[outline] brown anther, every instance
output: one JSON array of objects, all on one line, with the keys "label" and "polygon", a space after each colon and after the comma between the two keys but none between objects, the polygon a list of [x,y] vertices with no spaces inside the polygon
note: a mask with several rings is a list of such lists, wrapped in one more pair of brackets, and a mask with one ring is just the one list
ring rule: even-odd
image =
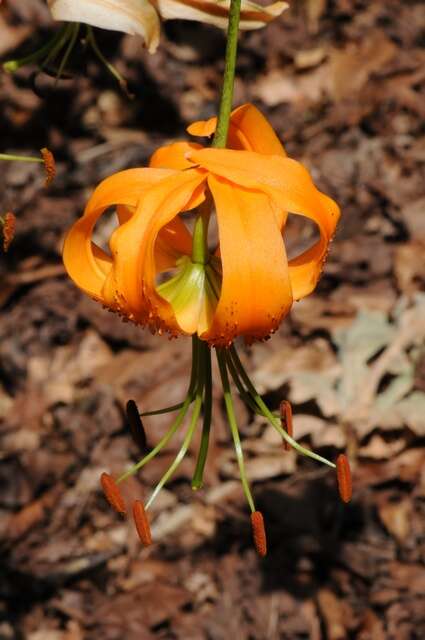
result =
[{"label": "brown anther", "polygon": [[126,515],[126,507],[125,502],[120,491],[116,482],[110,475],[104,472],[101,476],[101,483],[104,494],[107,500],[114,509],[117,512],[122,515]]},{"label": "brown anther", "polygon": [[52,182],[56,175],[56,166],[54,157],[52,152],[45,147],[40,150],[44,164],[46,177],[45,180],[45,187],[48,187]]},{"label": "brown anther", "polygon": [[144,546],[148,546],[152,544],[152,537],[150,528],[148,520],[144,506],[142,502],[138,500],[136,500],[133,505],[133,516],[139,538]]},{"label": "brown anther", "polygon": [[[293,437],[293,429],[292,412],[292,408],[290,402],[284,399],[280,404],[280,411],[281,425],[282,427],[290,437]],[[285,450],[288,451],[290,450],[290,444],[284,439],[283,445]]]},{"label": "brown anther", "polygon": [[256,550],[259,556],[264,557],[267,552],[267,543],[265,530],[264,521],[261,511],[256,511],[251,514],[251,522],[254,542]]},{"label": "brown anther", "polygon": [[128,400],[126,407],[126,413],[132,437],[134,441],[139,448],[143,454],[147,451],[147,440],[145,430],[136,404],[134,400]]},{"label": "brown anther", "polygon": [[337,459],[336,464],[337,479],[338,485],[339,494],[341,499],[344,503],[348,503],[351,499],[352,495],[352,483],[350,467],[347,456],[344,454],[340,454]]},{"label": "brown anther", "polygon": [[2,231],[3,235],[3,248],[4,252],[7,252],[11,243],[14,238],[16,229],[16,219],[15,215],[11,212],[7,212],[4,216],[3,221],[3,227]]}]

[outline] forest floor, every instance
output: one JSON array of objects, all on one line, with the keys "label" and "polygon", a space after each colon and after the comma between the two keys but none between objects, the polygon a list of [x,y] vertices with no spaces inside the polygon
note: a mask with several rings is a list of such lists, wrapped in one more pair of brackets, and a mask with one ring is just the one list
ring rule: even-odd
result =
[{"label": "forest floor", "polygon": [[[122,322],[82,294],[66,276],[61,261],[62,238],[99,180],[120,169],[145,165],[156,145],[185,136],[188,123],[215,114],[223,64],[224,35],[220,30],[195,23],[165,23],[158,53],[149,56],[137,39],[100,31],[99,42],[126,78],[135,97],[130,101],[107,72],[80,43],[69,65],[73,75],[57,82],[31,68],[0,77],[1,151],[33,154],[46,145],[56,154],[58,175],[47,190],[38,164],[3,163],[0,178],[2,212],[13,210],[17,217],[16,239],[0,261],[0,640],[302,640],[412,640],[425,638],[425,293],[425,14],[422,1],[304,0],[265,29],[241,36],[235,103],[253,101],[268,116],[290,155],[308,166],[320,188],[338,201],[344,213],[316,293],[296,304],[272,340],[242,350],[244,363],[273,410],[284,397],[293,403],[295,438],[330,459],[347,450],[353,465],[354,500],[345,507],[338,500],[334,473],[284,450],[266,423],[237,403],[237,413],[255,497],[267,524],[269,553],[262,561],[252,546],[248,509],[238,481],[238,472],[219,389],[214,394],[214,424],[204,489],[194,494],[189,486],[197,450],[191,451],[152,509],[153,546],[143,550],[131,523],[121,519],[107,506],[98,482],[102,470],[116,474],[138,458],[124,417],[125,402],[132,397],[145,411],[179,401],[185,392],[190,364],[190,340],[169,341]],[[1,59],[31,51],[49,35],[49,21],[43,0],[8,0],[0,9]],[[147,496],[176,453],[178,436],[169,449],[126,485],[130,496]],[[285,239],[290,255],[310,241],[314,231],[299,218],[289,224]],[[166,432],[169,415],[145,420],[150,446]],[[109,226],[99,229],[107,238]]]}]

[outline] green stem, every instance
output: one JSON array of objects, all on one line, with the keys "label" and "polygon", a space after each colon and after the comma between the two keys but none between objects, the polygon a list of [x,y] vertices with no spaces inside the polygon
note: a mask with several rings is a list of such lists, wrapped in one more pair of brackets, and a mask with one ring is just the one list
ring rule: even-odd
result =
[{"label": "green stem", "polygon": [[[236,65],[239,24],[240,16],[241,0],[231,0],[228,23],[224,74],[216,129],[212,144],[213,148],[226,148],[228,132],[233,99],[235,71]],[[198,213],[194,229],[192,258],[193,262],[197,262],[206,263],[205,259],[208,254],[207,241],[210,206],[208,208],[208,214]]]},{"label": "green stem", "polygon": [[216,131],[213,139],[212,146],[216,148],[224,148],[226,147],[233,96],[235,71],[237,54],[238,35],[240,14],[241,0],[231,0],[228,25],[224,76]]},{"label": "green stem", "polygon": [[207,196],[205,201],[197,208],[197,216],[195,222],[193,234],[192,255],[192,262],[204,265],[208,263],[209,258],[208,245],[208,230],[211,211],[211,204],[210,200]]},{"label": "green stem", "polygon": [[202,347],[205,351],[205,374],[204,397],[204,402],[203,406],[204,412],[203,426],[199,451],[195,470],[192,481],[192,489],[197,490],[202,487],[204,470],[207,457],[212,414],[212,383],[211,360],[211,353],[207,344],[203,343]]},{"label": "green stem", "polygon": [[244,492],[252,513],[256,510],[255,507],[245,469],[243,454],[238,428],[235,415],[226,365],[226,359],[224,349],[217,349],[216,352],[222,383],[225,405],[228,419],[234,443],[236,455],[238,463],[241,480]]},{"label": "green stem", "polygon": [[44,163],[44,160],[41,158],[32,157],[28,156],[22,156],[10,154],[4,154],[0,153],[0,160],[11,161],[31,162],[34,163]]},{"label": "green stem", "polygon": [[264,402],[252,383],[240,360],[234,345],[229,350],[229,354],[241,378],[260,409],[262,415],[267,418],[271,425],[276,429],[283,439],[289,443],[291,447],[298,451],[302,455],[312,458],[333,468],[336,468],[335,464],[323,457],[299,445],[281,426],[281,420],[272,413]]}]

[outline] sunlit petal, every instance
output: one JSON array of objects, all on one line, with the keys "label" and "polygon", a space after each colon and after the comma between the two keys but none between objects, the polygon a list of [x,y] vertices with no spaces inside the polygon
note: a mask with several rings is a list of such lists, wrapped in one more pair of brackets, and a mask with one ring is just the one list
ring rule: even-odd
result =
[{"label": "sunlit petal", "polygon": [[208,182],[216,206],[223,273],[222,289],[212,325],[202,338],[216,344],[228,345],[237,335],[244,335],[249,339],[266,337],[276,329],[292,305],[292,298],[287,259],[283,240],[269,198],[263,193],[244,189],[223,179],[210,176]]},{"label": "sunlit petal", "polygon": [[[228,139],[226,146],[231,149],[253,151],[263,154],[270,155],[279,155],[286,156],[283,147],[270,124],[260,111],[253,105],[248,103],[240,106],[232,112],[230,120]],[[218,118],[214,117],[206,121],[199,121],[190,125],[187,130],[190,134],[195,136],[210,137],[215,131]]]},{"label": "sunlit petal", "polygon": [[[107,208],[114,205],[122,205],[128,208],[135,207],[144,189],[174,172],[158,169],[129,169],[115,174],[103,181],[95,190],[87,205],[83,216],[76,221],[69,231],[64,242],[63,255],[64,264],[70,276],[79,287],[91,296],[103,300],[102,291],[106,273],[110,271],[111,260],[110,256],[91,242],[92,232],[97,221]],[[123,216],[125,211],[119,207]],[[127,208],[128,214],[132,213]]]},{"label": "sunlit petal", "polygon": [[[128,222],[114,232],[110,242],[111,250],[114,257],[113,278],[117,289],[120,293],[120,303],[128,309],[130,318],[159,330],[168,330],[174,333],[179,331],[171,305],[156,292],[156,276],[161,267],[156,260],[156,243],[161,230],[167,225],[181,212],[198,205],[203,198],[202,191],[206,176],[204,172],[193,170],[171,175],[147,191],[140,200],[136,212]],[[108,296],[110,292],[104,292]]]},{"label": "sunlit petal", "polygon": [[195,143],[183,141],[180,141],[158,148],[151,157],[149,164],[150,167],[157,168],[166,168],[170,169],[181,170],[193,167],[193,162],[190,162],[187,158],[187,154],[190,152],[202,149],[202,145]]},{"label": "sunlit petal", "polygon": [[156,11],[148,0],[47,0],[53,19],[60,21],[80,22],[105,29],[123,32],[132,35],[138,35],[143,38],[150,52],[154,52],[158,46],[160,31],[160,22]]},{"label": "sunlit petal", "polygon": [[[163,19],[183,19],[199,21],[209,23],[222,28],[227,28],[230,0],[153,0],[153,1]],[[285,2],[276,2],[267,6],[262,6],[248,0],[242,0],[240,26],[241,29],[253,29],[260,28],[281,14],[289,5]]]},{"label": "sunlit petal", "polygon": [[308,172],[303,165],[293,159],[275,156],[263,156],[250,152],[213,149],[205,149],[191,154],[191,159],[204,168],[250,189],[259,189],[265,191],[276,203],[278,220],[280,211],[286,211],[308,217],[318,225],[321,239],[312,247],[290,263],[291,280],[294,299],[299,299],[312,291],[316,285],[321,273],[330,242],[334,234],[340,215],[340,210],[334,201],[319,191],[315,186]]}]

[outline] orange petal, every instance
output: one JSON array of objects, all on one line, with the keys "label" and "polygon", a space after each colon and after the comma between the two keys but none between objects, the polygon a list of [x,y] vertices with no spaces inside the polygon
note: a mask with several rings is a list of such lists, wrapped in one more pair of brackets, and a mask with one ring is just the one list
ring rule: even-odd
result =
[{"label": "orange petal", "polygon": [[187,160],[187,152],[195,151],[203,148],[200,144],[181,141],[157,149],[152,156],[150,160],[149,166],[155,168],[163,168],[181,170],[193,167],[193,163]]},{"label": "orange petal", "polygon": [[63,258],[66,270],[75,283],[84,291],[91,296],[104,302],[102,291],[106,276],[111,270],[112,261],[109,255],[91,242],[93,229],[98,219],[109,206],[119,205],[118,210],[123,220],[131,215],[131,208],[135,207],[144,190],[160,180],[175,172],[166,170],[154,169],[131,169],[114,174],[105,180],[96,188],[87,205],[84,213],[71,228],[65,239],[63,251]]},{"label": "orange petal", "polygon": [[[283,147],[270,124],[260,111],[253,105],[249,103],[240,106],[232,112],[231,116],[227,146],[229,149],[254,151],[266,155],[279,155],[286,156]],[[208,137],[214,133],[216,128],[217,118],[215,117],[205,121],[199,121],[190,125],[187,130],[191,135]]]},{"label": "orange petal", "polygon": [[182,255],[191,255],[192,249],[192,237],[181,218],[176,217],[163,227],[159,233],[155,247],[155,259],[156,267],[158,272],[167,270],[174,267],[177,260]]},{"label": "orange petal", "polygon": [[156,278],[159,268],[156,258],[157,239],[162,229],[168,225],[181,212],[198,205],[203,198],[205,173],[197,170],[188,170],[171,175],[146,191],[140,200],[136,211],[129,222],[115,231],[110,242],[114,263],[110,278],[104,290],[105,296],[109,300],[114,291],[119,291],[120,297],[118,304],[127,309],[130,316],[138,322],[150,325],[152,329],[167,330],[176,333],[180,331],[171,306],[156,292]]},{"label": "orange petal", "polygon": [[244,189],[223,179],[210,176],[208,182],[216,206],[223,273],[222,289],[212,325],[201,337],[215,345],[227,345],[238,335],[243,335],[249,338],[264,338],[276,329],[291,307],[292,299],[287,260],[283,241],[273,208],[267,195],[263,193]]},{"label": "orange petal", "polygon": [[[190,255],[192,250],[192,237],[181,218],[176,218],[167,225],[160,232],[156,246],[156,260],[159,271],[163,271],[175,266],[176,260],[182,255]],[[124,205],[117,205],[117,214],[120,225],[126,223],[135,212],[135,207],[128,207]],[[111,261],[108,255],[110,264]]]},{"label": "orange petal", "polygon": [[293,159],[275,156],[264,156],[248,151],[236,151],[216,149],[204,149],[191,154],[191,158],[195,163],[212,172],[246,188],[262,190],[270,196],[276,204],[276,217],[280,225],[282,212],[286,211],[308,217],[318,225],[320,232],[320,240],[308,250],[289,263],[293,296],[295,300],[311,293],[319,279],[330,242],[334,234],[341,212],[335,202],[316,188],[308,172],[303,165]]}]

